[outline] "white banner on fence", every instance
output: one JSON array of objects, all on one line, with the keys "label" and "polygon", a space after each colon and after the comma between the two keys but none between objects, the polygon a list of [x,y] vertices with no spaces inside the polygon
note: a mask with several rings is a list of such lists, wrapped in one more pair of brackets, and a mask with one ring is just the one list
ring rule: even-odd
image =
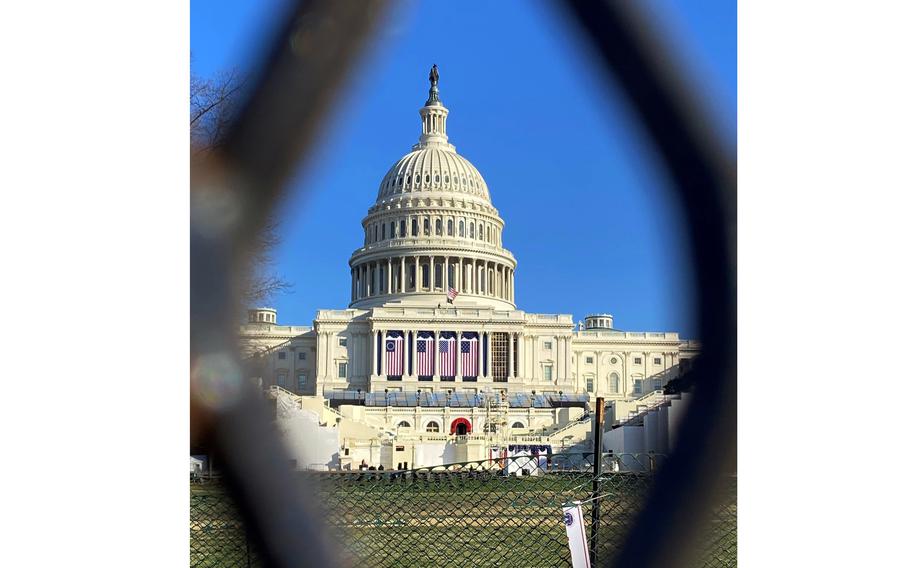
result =
[{"label": "white banner on fence", "polygon": [[566,529],[571,556],[572,564],[572,568],[590,568],[590,561],[585,529],[584,518],[582,508],[580,502],[576,501],[569,505],[563,506],[563,519]]}]

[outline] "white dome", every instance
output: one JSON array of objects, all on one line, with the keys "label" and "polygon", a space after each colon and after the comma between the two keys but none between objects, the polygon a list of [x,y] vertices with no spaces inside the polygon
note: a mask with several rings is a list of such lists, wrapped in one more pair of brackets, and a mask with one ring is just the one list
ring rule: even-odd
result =
[{"label": "white dome", "polygon": [[414,198],[430,193],[450,194],[455,193],[477,196],[489,202],[490,197],[488,188],[479,171],[466,159],[458,154],[452,149],[436,146],[418,148],[404,156],[394,164],[384,177],[380,185],[377,201],[414,192]]},{"label": "white dome", "polygon": [[390,168],[381,181],[376,201],[362,221],[364,236],[363,246],[354,251],[349,261],[352,281],[350,306],[356,308],[409,304],[430,307],[457,301],[458,306],[486,306],[501,309],[514,309],[514,271],[517,263],[513,255],[503,247],[502,234],[504,223],[491,201],[487,185],[478,170],[449,143],[446,128],[449,111],[438,98],[437,75],[435,65],[430,77],[431,86],[429,98],[419,112],[421,119],[421,134],[416,145]]}]

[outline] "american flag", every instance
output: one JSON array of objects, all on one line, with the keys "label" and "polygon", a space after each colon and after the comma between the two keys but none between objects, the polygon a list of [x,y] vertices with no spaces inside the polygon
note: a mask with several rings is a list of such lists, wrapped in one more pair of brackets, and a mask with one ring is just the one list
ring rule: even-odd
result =
[{"label": "american flag", "polygon": [[404,338],[401,336],[388,336],[385,342],[385,362],[386,374],[389,376],[403,376],[404,360],[403,354]]},{"label": "american flag", "polygon": [[461,358],[462,376],[467,377],[476,377],[478,374],[478,339],[475,335],[471,337],[463,337],[461,344]]},{"label": "american flag", "polygon": [[434,341],[432,337],[418,337],[417,342],[417,372],[418,376],[432,376],[434,373],[433,363],[434,353]]},{"label": "american flag", "polygon": [[455,288],[451,287],[448,288],[447,297],[447,301],[450,303],[454,303],[454,301],[458,294],[458,292]]},{"label": "american flag", "polygon": [[440,361],[439,359],[440,369],[440,375],[446,377],[454,377],[456,374],[456,339],[453,337],[441,337],[439,341]]}]

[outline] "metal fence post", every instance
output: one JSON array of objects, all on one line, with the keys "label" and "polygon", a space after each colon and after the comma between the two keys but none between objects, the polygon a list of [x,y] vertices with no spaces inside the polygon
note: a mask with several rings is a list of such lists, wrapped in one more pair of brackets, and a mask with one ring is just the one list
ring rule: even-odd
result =
[{"label": "metal fence post", "polygon": [[597,397],[596,402],[595,415],[595,419],[593,423],[594,433],[594,468],[592,488],[593,495],[590,552],[591,566],[597,566],[597,554],[598,532],[600,521],[600,499],[602,464],[602,440],[604,416],[604,397]]}]

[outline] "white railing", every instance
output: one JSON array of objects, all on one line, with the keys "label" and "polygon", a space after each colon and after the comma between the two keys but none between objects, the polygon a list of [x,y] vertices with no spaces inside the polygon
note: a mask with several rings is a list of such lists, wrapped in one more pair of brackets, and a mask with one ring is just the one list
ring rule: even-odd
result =
[{"label": "white railing", "polygon": [[665,395],[662,389],[657,389],[641,397],[635,401],[635,410],[630,411],[625,418],[619,418],[617,421],[619,425],[624,425],[640,417],[669,400],[669,396]]}]

